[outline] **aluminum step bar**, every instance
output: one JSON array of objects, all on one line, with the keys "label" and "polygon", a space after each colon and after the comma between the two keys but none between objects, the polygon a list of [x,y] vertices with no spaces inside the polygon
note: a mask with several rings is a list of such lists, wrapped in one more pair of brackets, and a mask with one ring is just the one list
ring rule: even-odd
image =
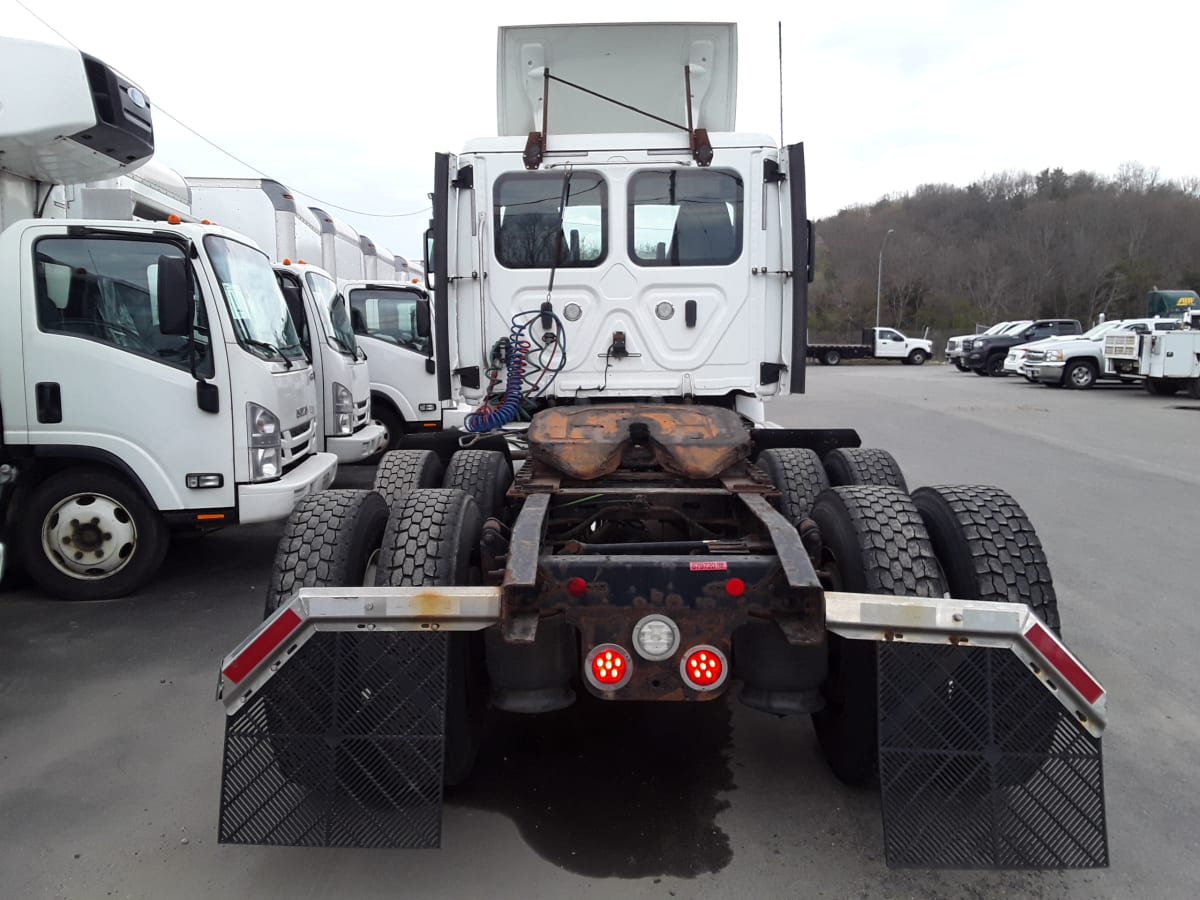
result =
[{"label": "aluminum step bar", "polygon": [[[1089,733],[1098,738],[1106,725],[1106,691],[1028,605],[1013,603],[868,594],[826,591],[826,628],[844,638],[896,643],[945,644],[1010,650]],[[321,631],[478,631],[500,622],[500,587],[347,587],[301,589],[287,605],[280,607],[223,660],[217,694],[229,715],[235,712],[315,633]]]}]

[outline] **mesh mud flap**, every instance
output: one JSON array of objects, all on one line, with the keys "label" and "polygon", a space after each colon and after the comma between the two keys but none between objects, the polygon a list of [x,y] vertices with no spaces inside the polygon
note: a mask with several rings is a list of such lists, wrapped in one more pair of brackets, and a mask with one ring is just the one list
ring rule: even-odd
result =
[{"label": "mesh mud flap", "polygon": [[446,690],[446,635],[406,632],[325,631],[314,634],[238,711],[227,717],[218,839],[221,843],[378,848],[432,848],[440,845]]},{"label": "mesh mud flap", "polygon": [[1084,868],[1108,866],[1108,858],[1100,740],[1087,733],[1051,692],[1009,650],[887,643],[878,645],[879,759],[886,860],[893,867],[1010,868]]}]

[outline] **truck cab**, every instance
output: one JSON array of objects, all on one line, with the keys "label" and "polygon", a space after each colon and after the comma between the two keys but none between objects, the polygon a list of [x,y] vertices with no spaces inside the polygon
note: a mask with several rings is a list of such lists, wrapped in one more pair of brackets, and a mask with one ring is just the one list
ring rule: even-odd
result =
[{"label": "truck cab", "polygon": [[315,370],[319,397],[316,409],[319,423],[318,446],[346,464],[364,462],[384,447],[385,429],[371,420],[368,364],[351,327],[348,307],[331,274],[308,261],[322,259],[324,226],[317,214],[297,202],[293,193],[284,184],[268,179],[208,178],[189,177],[192,210],[249,236],[273,255],[275,273],[305,354]]},{"label": "truck cab", "polygon": [[[28,571],[45,591],[69,599],[98,599],[123,595],[146,585],[164,558],[171,528],[203,528],[284,518],[299,499],[332,483],[337,459],[317,450],[315,373],[303,353],[266,255],[249,238],[216,226],[181,222],[40,218],[50,184],[78,185],[126,175],[153,153],[150,107],[142,90],[93,58],[68,48],[1,39],[0,84],[21,86],[6,95],[0,142],[6,165],[0,184],[0,318],[12,325],[0,332],[0,535],[17,546]],[[111,97],[122,97],[121,115],[114,115]],[[106,129],[103,153],[94,136]]]},{"label": "truck cab", "polygon": [[433,356],[434,346],[428,294],[419,286],[408,282],[360,280],[343,284],[352,329],[356,339],[370,360],[371,416],[384,433],[383,447],[396,447],[405,435],[438,431],[443,425],[441,406],[438,399]]}]

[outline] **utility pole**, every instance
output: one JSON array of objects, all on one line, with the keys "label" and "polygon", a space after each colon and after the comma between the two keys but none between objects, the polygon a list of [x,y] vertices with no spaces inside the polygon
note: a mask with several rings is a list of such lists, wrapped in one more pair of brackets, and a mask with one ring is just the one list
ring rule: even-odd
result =
[{"label": "utility pole", "polygon": [[888,229],[881,243],[879,254],[877,290],[877,305],[875,326],[877,329],[880,325],[881,294],[882,284],[882,276],[883,254],[888,238],[894,231],[894,229]]}]

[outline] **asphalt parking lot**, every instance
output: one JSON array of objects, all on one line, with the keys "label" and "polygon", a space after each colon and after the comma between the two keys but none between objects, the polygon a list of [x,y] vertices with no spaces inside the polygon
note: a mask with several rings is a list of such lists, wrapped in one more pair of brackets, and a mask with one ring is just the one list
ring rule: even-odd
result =
[{"label": "asphalt parking lot", "polygon": [[[1109,727],[1104,743],[1112,868],[1103,871],[1033,873],[890,871],[884,866],[877,796],[839,786],[820,761],[807,720],[773,720],[730,701],[679,708],[586,702],[544,719],[496,718],[482,764],[472,782],[449,793],[440,852],[308,850],[218,846],[216,835],[223,713],[213,696],[219,660],[259,621],[278,526],[263,526],[176,541],[156,587],[137,597],[95,604],[63,604],[24,587],[0,596],[0,896],[16,898],[368,897],[916,897],[1090,897],[1194,898],[1200,891],[1200,801],[1194,760],[1200,741],[1198,524],[1200,520],[1200,402],[1115,385],[1074,393],[926,365],[813,367],[807,397],[778,400],[769,410],[779,424],[856,427],[867,445],[892,450],[911,484],[993,483],[1014,493],[1038,528],[1054,573],[1067,641],[1109,691]],[[343,472],[342,482],[363,481],[370,473]]]}]

